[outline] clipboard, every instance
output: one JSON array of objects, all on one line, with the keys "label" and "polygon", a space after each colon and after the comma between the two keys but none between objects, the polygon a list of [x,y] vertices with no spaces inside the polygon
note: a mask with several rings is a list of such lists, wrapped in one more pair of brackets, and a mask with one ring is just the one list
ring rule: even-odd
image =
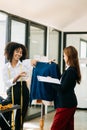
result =
[{"label": "clipboard", "polygon": [[56,78],[54,78],[47,76],[48,77],[42,76],[37,76],[38,81],[43,82],[52,83],[56,84],[60,84],[60,80]]}]

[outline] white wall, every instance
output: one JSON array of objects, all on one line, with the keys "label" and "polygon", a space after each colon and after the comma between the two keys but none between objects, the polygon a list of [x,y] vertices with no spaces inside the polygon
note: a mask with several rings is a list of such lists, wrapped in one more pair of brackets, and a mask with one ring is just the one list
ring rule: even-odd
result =
[{"label": "white wall", "polygon": [[84,16],[76,21],[75,21],[71,24],[64,28],[63,27],[63,31],[67,31],[68,32],[70,31],[73,32],[71,31],[76,32],[74,31],[78,32],[80,31],[81,33],[82,31],[85,32],[86,31],[87,33],[87,15]]}]

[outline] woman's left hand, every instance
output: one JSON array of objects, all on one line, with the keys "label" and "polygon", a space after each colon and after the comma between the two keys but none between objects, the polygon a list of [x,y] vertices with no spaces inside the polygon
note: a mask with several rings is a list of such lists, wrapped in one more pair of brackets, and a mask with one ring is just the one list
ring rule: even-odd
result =
[{"label": "woman's left hand", "polygon": [[31,65],[35,67],[37,63],[37,60],[33,59],[32,61],[31,59]]},{"label": "woman's left hand", "polygon": [[55,61],[55,59],[52,59],[47,62],[51,64],[53,62],[57,63]]}]

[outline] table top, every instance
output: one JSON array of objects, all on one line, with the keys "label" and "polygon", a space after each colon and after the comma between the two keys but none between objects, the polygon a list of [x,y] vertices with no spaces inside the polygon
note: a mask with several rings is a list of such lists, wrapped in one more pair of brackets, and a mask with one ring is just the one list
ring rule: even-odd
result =
[{"label": "table top", "polygon": [[0,113],[8,112],[16,109],[20,109],[20,105],[13,105],[13,107],[5,109],[6,110],[0,110]]}]

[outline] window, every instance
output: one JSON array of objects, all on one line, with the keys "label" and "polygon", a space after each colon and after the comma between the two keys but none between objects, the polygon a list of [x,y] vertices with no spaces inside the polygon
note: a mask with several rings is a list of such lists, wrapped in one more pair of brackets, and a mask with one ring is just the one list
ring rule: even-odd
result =
[{"label": "window", "polygon": [[58,62],[59,56],[59,32],[57,30],[53,29],[50,28],[49,31],[49,39],[48,52],[48,58],[51,59],[55,59],[56,61],[57,62]]},{"label": "window", "polygon": [[25,36],[26,24],[15,20],[11,20],[11,41],[19,42],[20,43],[25,44]]},{"label": "window", "polygon": [[4,83],[3,82],[2,75],[3,71],[2,73],[3,67],[5,63],[4,51],[6,40],[6,31],[7,19],[7,15],[1,12],[0,13],[0,49],[1,47],[0,54],[0,95],[2,95],[3,94],[5,90],[4,89]]},{"label": "window", "polygon": [[30,25],[30,43],[29,54],[30,58],[39,58],[39,56],[44,56],[45,54],[45,43],[46,45],[45,40],[45,29],[43,29],[40,27],[32,25]]},{"label": "window", "polygon": [[87,41],[81,40],[80,41],[80,58],[86,58],[87,56]]}]

